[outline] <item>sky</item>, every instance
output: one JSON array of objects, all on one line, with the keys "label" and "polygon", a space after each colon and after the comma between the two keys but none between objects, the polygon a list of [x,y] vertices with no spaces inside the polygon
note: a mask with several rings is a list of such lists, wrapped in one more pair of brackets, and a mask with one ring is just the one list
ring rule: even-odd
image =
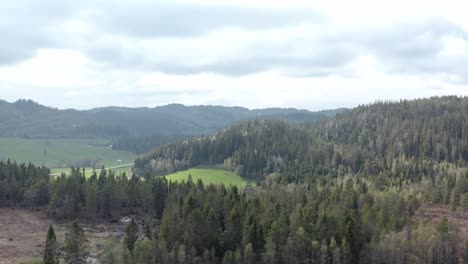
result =
[{"label": "sky", "polygon": [[142,0],[85,0],[75,1],[53,0],[8,0],[0,2],[0,98],[11,102],[24,97],[52,107],[86,109],[103,106],[151,107],[168,104],[245,106],[249,108],[290,107],[313,110],[350,107],[382,100],[394,100],[446,95],[468,96],[468,18],[463,1],[397,0],[392,1],[280,0],[172,0],[168,1]]}]

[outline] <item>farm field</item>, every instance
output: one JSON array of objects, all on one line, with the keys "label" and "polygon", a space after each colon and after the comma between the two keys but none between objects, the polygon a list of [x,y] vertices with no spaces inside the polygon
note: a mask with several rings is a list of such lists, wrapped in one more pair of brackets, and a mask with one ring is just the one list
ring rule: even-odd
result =
[{"label": "farm field", "polygon": [[133,163],[137,155],[124,151],[114,150],[108,147],[109,143],[105,140],[95,139],[34,139],[12,138],[0,138],[0,160],[6,161],[8,159],[17,161],[19,163],[26,163],[30,162],[36,165],[43,165],[52,169],[57,168],[64,168],[67,172],[71,166],[92,168],[90,167],[100,168],[103,166],[110,167]]},{"label": "farm field", "polygon": [[169,181],[176,181],[174,182],[186,181],[190,174],[195,182],[200,178],[204,184],[214,184],[235,185],[241,187],[251,184],[251,182],[231,172],[221,168],[199,166],[201,167],[197,167],[182,171],[167,175],[166,178]]}]

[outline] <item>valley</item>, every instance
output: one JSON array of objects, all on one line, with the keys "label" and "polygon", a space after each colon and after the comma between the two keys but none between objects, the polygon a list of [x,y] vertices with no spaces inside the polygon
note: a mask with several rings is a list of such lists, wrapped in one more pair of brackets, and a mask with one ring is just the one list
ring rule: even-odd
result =
[{"label": "valley", "polygon": [[[90,256],[106,263],[305,263],[316,261],[329,264],[388,263],[463,263],[468,257],[468,237],[466,224],[468,208],[468,99],[457,97],[436,97],[402,102],[380,102],[355,108],[319,122],[294,122],[282,119],[262,119],[246,120],[227,127],[212,135],[199,135],[181,139],[170,137],[152,137],[108,139],[46,139],[2,138],[2,154],[13,157],[0,162],[0,246],[3,250],[0,256],[11,263],[39,257],[45,247],[45,232],[49,224],[55,225],[60,250],[69,251],[64,234],[75,219],[87,238],[79,242],[90,247]],[[109,147],[114,142],[119,142],[122,151]],[[75,169],[66,168],[63,164],[77,165]],[[35,162],[31,164],[18,163],[11,160]],[[103,171],[95,165],[104,165],[107,169]],[[152,150],[137,155],[143,148]],[[120,224],[119,219],[125,219],[125,224]],[[57,176],[66,172],[66,178]]]},{"label": "valley", "polygon": [[283,1],[121,0],[117,1],[3,0],[0,5],[0,29],[2,44],[0,51],[0,264],[468,264],[468,18],[464,1]]}]

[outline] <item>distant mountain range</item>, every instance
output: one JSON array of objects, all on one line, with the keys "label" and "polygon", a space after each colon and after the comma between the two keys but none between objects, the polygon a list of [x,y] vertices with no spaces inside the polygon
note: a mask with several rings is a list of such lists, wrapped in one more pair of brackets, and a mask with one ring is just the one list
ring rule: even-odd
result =
[{"label": "distant mountain range", "polygon": [[73,109],[61,110],[42,105],[30,100],[19,100],[13,103],[0,100],[0,137],[50,138],[92,138],[96,137],[114,139],[118,138],[159,136],[170,137],[182,135],[187,136],[215,134],[221,129],[240,121],[252,119],[283,119],[295,122],[311,122],[324,120],[346,109],[329,110],[314,112],[290,108],[286,109],[274,108],[255,110],[239,107],[209,106],[186,106],[179,104],[172,104],[150,108],[105,107],[88,110],[77,110]]}]

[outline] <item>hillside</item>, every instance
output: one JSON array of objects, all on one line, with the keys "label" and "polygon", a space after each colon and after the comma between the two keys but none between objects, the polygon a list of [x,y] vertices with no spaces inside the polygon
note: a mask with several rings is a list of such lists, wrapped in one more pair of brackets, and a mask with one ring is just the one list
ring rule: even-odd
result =
[{"label": "hillside", "polygon": [[[102,253],[98,257],[103,263],[122,262],[130,256],[134,263],[139,263],[141,253],[159,263],[177,263],[191,259],[196,263],[445,263],[456,264],[468,260],[468,250],[465,220],[468,209],[467,130],[467,98],[444,97],[420,100],[396,102],[383,102],[362,106],[323,122],[312,124],[299,124],[276,120],[256,120],[237,123],[214,136],[194,138],[163,146],[138,158],[135,165],[142,177],[124,175],[104,170],[85,175],[81,169],[72,169],[68,176],[50,177],[48,168],[0,161],[0,206],[22,207],[46,210],[51,218],[62,221],[78,219],[86,225],[86,219],[100,220],[135,219],[138,223],[133,232],[140,237],[131,252],[121,235],[115,234],[107,240],[104,247],[94,248]],[[18,256],[18,242],[0,237],[1,242],[10,248],[11,259]],[[3,233],[28,237],[13,225],[7,227]],[[233,173],[255,180],[255,184],[243,186]],[[22,221],[28,214],[22,213],[16,217],[5,217],[3,221]],[[219,178],[220,164],[232,172],[222,170],[224,179]],[[29,242],[27,252],[35,254]],[[93,239],[96,233],[90,229],[89,236]],[[57,223],[59,235],[62,227]],[[197,165],[218,165],[213,167]]]},{"label": "hillside", "polygon": [[126,136],[176,135],[198,135],[215,133],[220,129],[240,120],[259,118],[281,118],[294,121],[313,121],[324,120],[343,109],[315,112],[293,109],[275,109],[251,110],[239,107],[207,106],[187,106],[174,104],[152,108],[141,108],[107,107],[81,111],[71,109],[61,110],[44,106],[29,100],[20,100],[13,103],[0,101],[0,136],[7,137],[54,138],[84,138],[88,137],[111,138]]},{"label": "hillside", "polygon": [[252,121],[240,123],[222,131],[214,137],[195,138],[162,147],[140,157],[136,161],[136,169],[141,173],[151,172],[158,174],[164,174],[203,164],[213,165],[220,164],[242,176],[253,179],[261,179],[278,172],[282,180],[287,182],[308,180],[323,176],[335,177],[349,174],[360,174],[382,176],[386,180],[394,178],[401,180],[417,180],[423,175],[431,175],[435,165],[449,163],[456,167],[466,165],[468,160],[468,98],[446,97],[396,102],[382,102],[358,107],[350,111],[342,113],[331,119],[317,124],[294,124],[282,121]]},{"label": "hillside", "polygon": [[215,134],[221,129],[243,120],[260,119],[282,119],[295,122],[314,122],[327,119],[347,109],[341,109],[312,112],[304,110],[275,108],[251,110],[239,107],[207,106],[186,106],[178,104],[173,104],[151,108],[102,107],[89,110],[77,110],[71,109],[61,110],[44,106],[30,100],[21,100],[11,103],[0,100],[0,137],[53,139],[58,138],[95,138],[111,140],[115,149],[133,152],[138,154],[150,151],[155,147],[178,140],[195,136]]}]

